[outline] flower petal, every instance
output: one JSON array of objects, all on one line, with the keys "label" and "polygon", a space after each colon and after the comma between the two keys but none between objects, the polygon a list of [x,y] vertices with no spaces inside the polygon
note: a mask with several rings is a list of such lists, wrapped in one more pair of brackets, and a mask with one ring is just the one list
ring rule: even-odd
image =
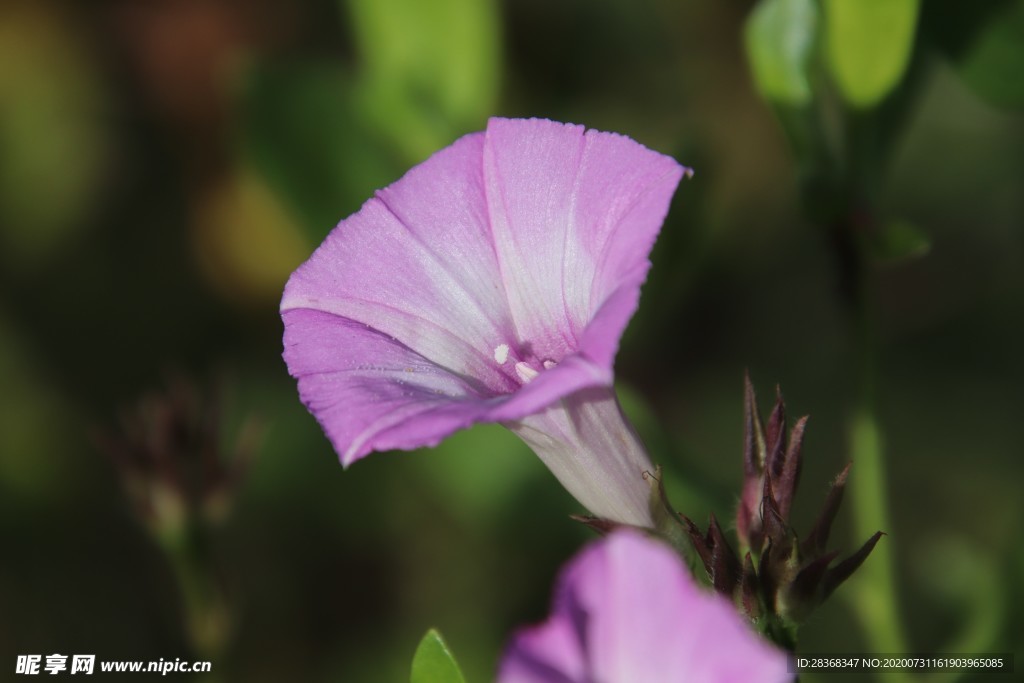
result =
[{"label": "flower petal", "polygon": [[679,650],[678,632],[693,633],[697,628],[688,628],[687,603],[692,601],[698,590],[683,573],[680,560],[664,547],[634,534],[616,534],[605,543],[588,549],[567,573],[556,601],[556,608],[586,615],[587,651],[591,670],[597,680],[616,681],[643,680],[651,683],[688,680],[687,660]]},{"label": "flower petal", "polygon": [[[401,180],[381,191],[352,216],[342,221],[304,265],[288,281],[281,304],[282,312],[297,309],[322,310],[366,325],[455,374],[473,377],[495,393],[507,393],[519,386],[492,358],[495,347],[515,337],[490,238],[482,186],[481,159],[483,135],[466,136],[408,172]],[[346,362],[346,350],[335,348],[339,362]]]},{"label": "flower petal", "polygon": [[[779,683],[792,680],[785,655],[756,636],[724,598],[699,589],[678,556],[665,545],[628,530],[619,530],[584,549],[568,566],[559,580],[551,621],[520,633],[506,652],[498,683],[588,683],[596,680],[605,683],[680,683]],[[564,624],[572,624],[576,639],[563,634]],[[583,670],[565,665],[585,661]]]},{"label": "flower petal", "polygon": [[[621,333],[636,307],[639,289],[649,267],[648,255],[659,230],[671,197],[684,171],[675,161],[622,136],[544,120],[491,119],[488,126],[484,154],[485,182],[494,244],[519,340],[529,342],[536,358],[559,361],[574,350],[593,351],[592,360],[610,368]],[[580,346],[587,327],[609,299],[621,288],[628,291],[604,312],[597,330],[589,336],[590,348]]]},{"label": "flower petal", "polygon": [[584,652],[579,641],[579,635],[571,619],[564,615],[554,615],[548,622],[522,632],[513,640],[505,654],[498,683],[532,683],[542,681],[546,683],[574,683],[590,680],[586,677],[587,665],[583,656]]},{"label": "flower petal", "polygon": [[301,399],[318,420],[346,466],[373,450],[408,449],[437,444],[444,437],[479,420],[490,407],[479,386],[422,357],[395,340],[363,324],[329,313],[307,309],[285,311],[284,356],[291,372],[298,380]]}]

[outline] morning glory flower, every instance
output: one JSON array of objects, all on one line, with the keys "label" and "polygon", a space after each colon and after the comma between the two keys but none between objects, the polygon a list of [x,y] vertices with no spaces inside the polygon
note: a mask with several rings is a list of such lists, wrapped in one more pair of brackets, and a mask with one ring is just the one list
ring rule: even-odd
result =
[{"label": "morning glory flower", "polygon": [[464,136],[376,194],[355,214],[343,220],[287,282],[280,308],[285,325],[284,358],[298,385],[301,399],[318,420],[346,466],[374,451],[432,446],[455,431],[480,422],[501,422],[528,443],[570,493],[596,516],[624,524],[652,525],[645,471],[654,469],[637,437],[621,413],[613,391],[613,362],[622,332],[637,307],[640,287],[650,265],[648,256],[684,167],[624,136],[543,120],[492,119],[484,132]]},{"label": "morning glory flower", "polygon": [[555,592],[551,617],[545,622],[517,633],[508,647],[499,670],[498,683],[780,683],[794,679],[788,671],[787,656],[755,633],[727,599],[698,587],[679,556],[664,544],[627,529],[621,529],[583,549],[564,569]]}]

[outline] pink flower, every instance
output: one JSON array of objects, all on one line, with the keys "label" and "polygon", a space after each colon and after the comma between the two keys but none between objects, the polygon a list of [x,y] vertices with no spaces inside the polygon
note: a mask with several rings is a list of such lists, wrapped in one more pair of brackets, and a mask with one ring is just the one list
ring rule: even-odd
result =
[{"label": "pink flower", "polygon": [[648,256],[683,170],[675,161],[622,136],[544,120],[491,119],[486,131],[461,138],[376,194],[357,213],[342,221],[288,282],[280,305],[285,325],[284,357],[305,404],[319,421],[346,466],[373,451],[432,446],[455,431],[479,422],[502,422],[524,439],[575,497],[595,515],[623,523],[650,525],[649,488],[642,474],[652,465],[619,409],[613,391],[613,362],[621,334],[636,308],[649,263]]},{"label": "pink flower", "polygon": [[630,530],[619,530],[585,548],[563,571],[555,593],[552,614],[544,624],[523,630],[513,638],[501,665],[497,683],[779,683],[792,680],[785,654],[756,635],[727,600],[698,587],[678,555],[665,545]]}]

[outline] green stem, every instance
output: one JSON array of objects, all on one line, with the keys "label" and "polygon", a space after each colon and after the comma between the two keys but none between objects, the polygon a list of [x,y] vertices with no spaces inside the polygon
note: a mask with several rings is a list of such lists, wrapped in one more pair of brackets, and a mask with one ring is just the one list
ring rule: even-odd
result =
[{"label": "green stem", "polygon": [[158,536],[167,555],[182,596],[186,634],[198,658],[212,662],[214,669],[212,681],[221,679],[215,668],[220,664],[229,629],[229,616],[223,594],[213,573],[209,556],[208,541],[201,522],[189,519],[172,533],[165,533]]},{"label": "green stem", "polygon": [[[835,227],[835,237],[843,275],[843,290],[851,319],[855,347],[858,395],[850,432],[850,450],[853,463],[848,489],[852,504],[855,536],[859,540],[866,539],[877,531],[892,532],[883,439],[876,409],[877,381],[876,347],[870,291],[868,285],[868,261],[864,229],[871,230],[870,188],[862,194],[852,191],[847,209],[849,214]],[[892,544],[886,539],[877,545],[871,555],[855,575],[844,593],[861,623],[868,646],[875,653],[907,653],[907,641],[900,613]],[[850,122],[851,156],[858,155],[859,159],[849,159],[851,175],[847,182],[853,187],[862,186],[858,181],[872,166],[869,153],[864,155],[863,149],[871,147],[872,132],[863,119]],[[887,681],[911,681],[915,678],[909,673],[891,673]]]},{"label": "green stem", "polygon": [[[832,165],[827,151],[805,156],[815,162],[809,166],[802,199],[807,218],[828,228],[836,261],[839,293],[848,315],[855,356],[856,396],[850,435],[850,450],[853,464],[847,489],[852,503],[855,533],[860,542],[879,531],[891,532],[883,440],[876,411],[877,378],[875,337],[869,283],[868,245],[875,226],[874,206],[882,163],[880,131],[876,112],[846,111],[844,118],[844,138],[842,142],[841,165]],[[883,539],[841,593],[847,598],[863,629],[867,646],[875,653],[898,653],[907,651],[907,642],[899,608],[893,555],[889,539]],[[895,682],[915,680],[910,674],[893,672],[887,679]]]},{"label": "green stem", "polygon": [[[899,610],[891,542],[886,539],[877,545],[869,558],[851,580],[845,593],[864,628],[865,636],[872,651],[878,653],[907,653],[906,640]],[[886,491],[886,478],[881,434],[875,416],[862,407],[853,420],[851,432],[851,448],[854,466],[851,470],[849,491],[853,508],[855,534],[858,539],[865,539],[879,530],[891,530]]]}]

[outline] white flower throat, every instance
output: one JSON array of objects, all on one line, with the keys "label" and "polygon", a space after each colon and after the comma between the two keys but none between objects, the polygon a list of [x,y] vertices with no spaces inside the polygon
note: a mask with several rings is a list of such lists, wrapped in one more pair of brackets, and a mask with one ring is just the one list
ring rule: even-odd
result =
[{"label": "white flower throat", "polygon": [[[514,365],[514,370],[516,375],[523,384],[528,383],[538,376],[541,371],[526,361],[517,361]],[[510,349],[509,345],[503,343],[495,347],[493,354],[494,360],[500,365],[504,365],[509,359]],[[546,359],[541,362],[543,369],[549,369],[558,364],[554,360]]]}]

